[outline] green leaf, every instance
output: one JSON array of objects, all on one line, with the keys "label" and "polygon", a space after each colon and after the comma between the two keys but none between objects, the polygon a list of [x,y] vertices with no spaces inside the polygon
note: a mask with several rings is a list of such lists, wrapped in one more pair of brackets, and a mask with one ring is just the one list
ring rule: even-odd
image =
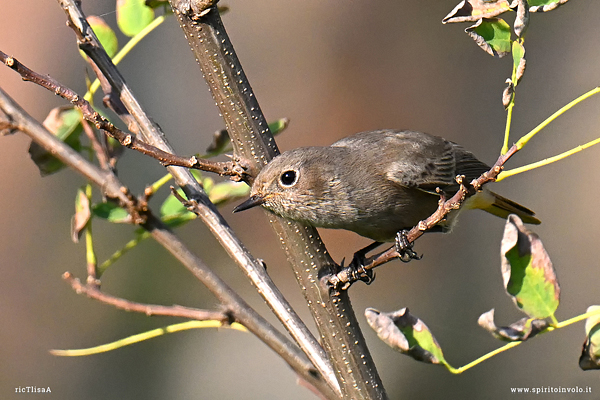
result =
[{"label": "green leaf", "polygon": [[[588,318],[585,325],[586,338],[579,361],[580,368],[584,370],[600,369],[600,314],[597,314]],[[586,312],[591,312],[600,310],[600,306],[589,306]]]},{"label": "green leaf", "polygon": [[242,182],[225,181],[217,184],[210,190],[209,197],[211,201],[217,206],[222,204],[228,201],[247,196],[250,191],[250,187],[246,183]]},{"label": "green leaf", "polygon": [[505,341],[524,341],[536,335],[548,327],[549,323],[545,320],[541,319],[536,319],[524,318],[506,327],[497,327],[494,321],[494,309],[493,309],[479,316],[478,324],[492,334],[496,338]]},{"label": "green leaf", "polygon": [[[87,20],[102,45],[107,53],[111,58],[115,56],[118,50],[118,41],[117,37],[115,33],[110,27],[101,17],[95,16],[89,16]],[[80,53],[85,60],[87,57],[84,52],[80,50]]]},{"label": "green leaf", "polygon": [[131,218],[129,214],[126,210],[111,202],[105,202],[97,204],[92,207],[92,214],[99,218],[108,220],[109,222],[118,223],[131,223]]},{"label": "green leaf", "polygon": [[290,122],[289,118],[281,118],[281,119],[268,123],[269,129],[273,135],[274,136],[278,135],[279,134],[289,126],[289,122]]},{"label": "green leaf", "polygon": [[153,9],[156,9],[162,7],[166,8],[169,7],[169,2],[166,0],[145,0],[145,4],[149,7]]},{"label": "green leaf", "polygon": [[509,1],[505,0],[463,0],[441,21],[444,23],[471,22],[479,21],[482,18],[493,18],[511,9]]},{"label": "green leaf", "polygon": [[[214,156],[228,152],[232,150],[231,142],[228,133],[226,129],[221,130],[217,131],[213,134],[213,140],[211,144],[207,147],[206,151],[209,157]],[[282,132],[288,127],[289,123],[289,118],[282,118],[268,124],[270,130],[273,136],[276,136]]]},{"label": "green leaf", "polygon": [[520,81],[525,71],[526,66],[525,49],[523,45],[518,41],[514,41],[512,44],[512,53],[514,70],[514,74],[512,79],[512,83],[516,86]]},{"label": "green leaf", "polygon": [[72,240],[76,243],[78,242],[80,237],[81,233],[89,221],[91,216],[89,201],[87,196],[85,192],[85,185],[83,188],[79,188],[77,191],[75,203],[75,213],[72,219],[71,224],[71,228]]},{"label": "green leaf", "polygon": [[172,215],[163,219],[163,222],[167,224],[169,227],[174,228],[181,226],[197,218],[197,216],[191,212],[187,211],[184,213]]},{"label": "green leaf", "polygon": [[530,7],[530,12],[545,12],[553,10],[562,5],[566,3],[569,0],[528,0]]},{"label": "green leaf", "polygon": [[515,40],[512,44],[512,50],[513,64],[515,69],[518,69],[524,59],[525,53],[525,49],[523,45],[519,42]]},{"label": "green leaf", "polygon": [[442,364],[451,368],[444,358],[443,353],[440,346],[426,325],[418,318],[410,314],[408,309],[406,308],[390,313],[384,313],[372,308],[365,309],[365,315],[369,324],[375,331],[380,339],[385,343],[394,349],[419,361],[435,364]]},{"label": "green leaf", "polygon": [[489,54],[500,58],[510,53],[511,49],[511,34],[510,27],[503,19],[493,18],[487,19],[485,18],[480,20],[472,26],[467,28],[465,31],[468,35],[474,39],[478,46],[480,47]]},{"label": "green leaf", "polygon": [[559,304],[560,289],[552,263],[541,241],[537,235],[525,228],[521,220],[514,214],[508,217],[501,246],[502,258],[502,273],[506,291],[520,309],[532,318],[541,319],[550,317],[554,318],[554,314]]},{"label": "green leaf", "polygon": [[117,22],[120,29],[126,36],[133,37],[141,31],[154,20],[154,12],[152,8],[147,6],[146,5],[144,0],[117,0],[117,5],[116,9],[117,17]]},{"label": "green leaf", "polygon": [[[240,182],[227,181],[215,184],[212,179],[207,177],[201,180],[202,185],[210,200],[216,205],[221,205],[228,201],[247,196],[250,188],[247,184]],[[161,205],[160,214],[163,221],[173,227],[180,225],[196,218],[196,215],[188,210],[173,194],[170,194]],[[177,192],[183,197],[185,196],[182,190],[178,188]]]},{"label": "green leaf", "polygon": [[[81,118],[81,113],[77,110],[73,108],[67,108],[59,107],[51,110],[44,122],[43,125],[60,140],[78,152],[81,148],[80,135],[82,131]],[[35,142],[32,142],[29,149],[30,156],[39,169],[42,176],[46,176],[62,169],[65,165],[60,161]]]},{"label": "green leaf", "polygon": [[174,228],[181,226],[197,218],[197,217],[193,212],[186,211],[185,213],[177,214],[163,218],[163,222],[169,226],[169,227]]},{"label": "green leaf", "polygon": [[[213,179],[209,177],[202,179],[201,176],[195,176],[199,183],[200,181],[206,194],[210,196],[210,194],[215,184]],[[198,170],[193,170],[196,171]]]},{"label": "green leaf", "polygon": [[[188,210],[173,194],[170,194],[163,203],[160,210],[161,218],[166,224],[173,228],[180,226],[196,218],[196,215]],[[180,196],[185,197],[184,192],[180,189],[176,189]]]},{"label": "green leaf", "polygon": [[[183,204],[174,196],[170,194],[161,205],[160,212],[161,217],[169,217],[180,214],[189,212]],[[180,189],[176,189],[178,193],[185,198],[184,192]]]}]

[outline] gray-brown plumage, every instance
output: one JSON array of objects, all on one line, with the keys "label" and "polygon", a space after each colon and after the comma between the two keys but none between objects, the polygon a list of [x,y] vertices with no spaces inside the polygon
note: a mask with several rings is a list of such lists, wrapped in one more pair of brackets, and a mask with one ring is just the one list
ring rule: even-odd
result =
[{"label": "gray-brown plumage", "polygon": [[[467,183],[491,168],[457,144],[432,135],[411,131],[380,130],[359,133],[341,140],[327,147],[305,147],[285,152],[275,158],[262,170],[253,183],[250,198],[233,211],[239,211],[260,205],[283,217],[320,227],[350,230],[379,242],[393,241],[399,231],[411,228],[437,210],[439,197],[435,191],[438,187],[450,196],[459,189],[455,179],[459,175],[465,175]],[[532,211],[492,192],[485,190],[469,198],[462,208],[479,208],[504,218],[511,213],[517,214],[527,223],[540,223]],[[441,227],[445,231],[451,228],[455,213]]]}]

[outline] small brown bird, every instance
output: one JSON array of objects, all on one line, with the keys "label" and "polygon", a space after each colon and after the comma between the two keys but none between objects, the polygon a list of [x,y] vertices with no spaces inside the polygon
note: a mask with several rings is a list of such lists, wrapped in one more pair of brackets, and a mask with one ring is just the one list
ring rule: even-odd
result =
[{"label": "small brown bird", "polygon": [[[235,208],[234,213],[260,205],[283,217],[318,227],[350,230],[379,242],[398,240],[398,232],[411,228],[437,210],[439,197],[436,187],[450,197],[459,189],[455,176],[464,175],[467,183],[491,168],[459,145],[436,136],[412,131],[380,130],[359,133],[336,142],[326,147],[304,147],[285,152],[273,159],[259,174],[252,185],[250,198]],[[510,200],[485,189],[465,200],[462,209],[481,209],[504,219],[514,212],[526,223],[539,224],[540,220],[534,217],[534,212]],[[454,212],[437,227],[445,233],[450,230],[459,212]]]}]

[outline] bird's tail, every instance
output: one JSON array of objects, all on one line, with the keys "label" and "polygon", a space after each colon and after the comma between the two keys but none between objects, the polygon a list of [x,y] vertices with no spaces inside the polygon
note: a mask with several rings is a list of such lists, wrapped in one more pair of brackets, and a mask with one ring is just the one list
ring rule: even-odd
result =
[{"label": "bird's tail", "polygon": [[535,213],[531,210],[513,201],[488,190],[484,190],[469,198],[465,204],[466,208],[480,209],[499,217],[505,219],[511,214],[515,214],[520,217],[523,222],[533,224],[539,224],[542,222],[537,218],[535,217]]}]

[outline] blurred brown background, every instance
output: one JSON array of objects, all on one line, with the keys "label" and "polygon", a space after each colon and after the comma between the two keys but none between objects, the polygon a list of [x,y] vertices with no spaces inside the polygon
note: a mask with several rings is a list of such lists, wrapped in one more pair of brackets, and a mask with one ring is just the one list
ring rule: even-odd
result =
[{"label": "blurred brown background", "polygon": [[[485,161],[494,162],[501,146],[505,115],[500,99],[505,79],[510,76],[511,59],[496,60],[482,52],[464,32],[465,24],[443,26],[440,21],[459,1],[335,1],[230,0],[224,21],[267,118],[290,117],[291,127],[277,140],[282,150],[305,145],[325,145],[355,132],[380,128],[409,128],[433,133],[463,144]],[[296,385],[293,372],[259,341],[247,334],[225,330],[188,331],[130,346],[110,353],[81,358],[60,358],[49,355],[48,349],[90,347],[177,321],[122,312],[75,294],[60,278],[66,269],[83,278],[85,274],[84,247],[70,242],[69,229],[76,189],[85,181],[70,170],[42,179],[27,153],[29,140],[19,133],[0,140],[0,399],[24,398],[13,393],[17,386],[51,387],[52,393],[43,398],[69,399],[313,399],[313,394]],[[543,336],[499,356],[459,376],[452,376],[443,368],[418,363],[385,347],[370,330],[361,316],[366,306],[388,311],[407,306],[433,330],[451,364],[460,366],[501,345],[475,323],[480,314],[494,307],[499,324],[508,324],[522,317],[504,293],[500,275],[499,245],[504,221],[478,212],[463,215],[452,235],[426,235],[415,246],[425,257],[406,266],[397,261],[379,269],[373,286],[354,285],[350,293],[390,398],[432,399],[437,398],[506,399],[512,387],[592,387],[593,393],[551,398],[598,398],[600,383],[597,372],[582,372],[577,365],[584,334],[583,323]],[[536,228],[557,268],[562,290],[562,302],[557,314],[560,321],[584,312],[588,305],[600,303],[598,256],[599,148],[592,148],[567,160],[496,184],[493,189],[535,210],[544,223]],[[553,12],[533,15],[526,42],[528,69],[518,91],[512,131],[515,139],[572,99],[600,83],[600,1],[573,1]],[[173,145],[184,155],[203,151],[222,122],[175,19],[171,18],[123,60],[121,71],[151,116],[163,127]],[[54,1],[1,1],[0,49],[40,72],[47,73],[81,93],[85,92],[84,67],[60,7]],[[159,246],[148,240],[121,260],[103,276],[103,290],[135,301],[208,307],[217,305],[211,295]],[[511,168],[548,157],[600,136],[600,98],[592,98],[552,124],[510,163]],[[222,212],[256,257],[265,259],[271,275],[304,318],[310,319],[290,269],[261,210],[232,215],[230,205]],[[179,230],[188,244],[264,314],[269,314],[262,301],[200,222]],[[0,68],[0,85],[39,121],[63,100],[21,79],[7,68]],[[130,151],[120,164],[120,177],[137,192],[164,174],[164,168]],[[133,227],[94,224],[98,256],[103,260],[132,236]],[[325,242],[337,261],[369,242],[350,232],[322,231]],[[114,0],[83,1],[85,13],[101,15],[115,27]]]}]

